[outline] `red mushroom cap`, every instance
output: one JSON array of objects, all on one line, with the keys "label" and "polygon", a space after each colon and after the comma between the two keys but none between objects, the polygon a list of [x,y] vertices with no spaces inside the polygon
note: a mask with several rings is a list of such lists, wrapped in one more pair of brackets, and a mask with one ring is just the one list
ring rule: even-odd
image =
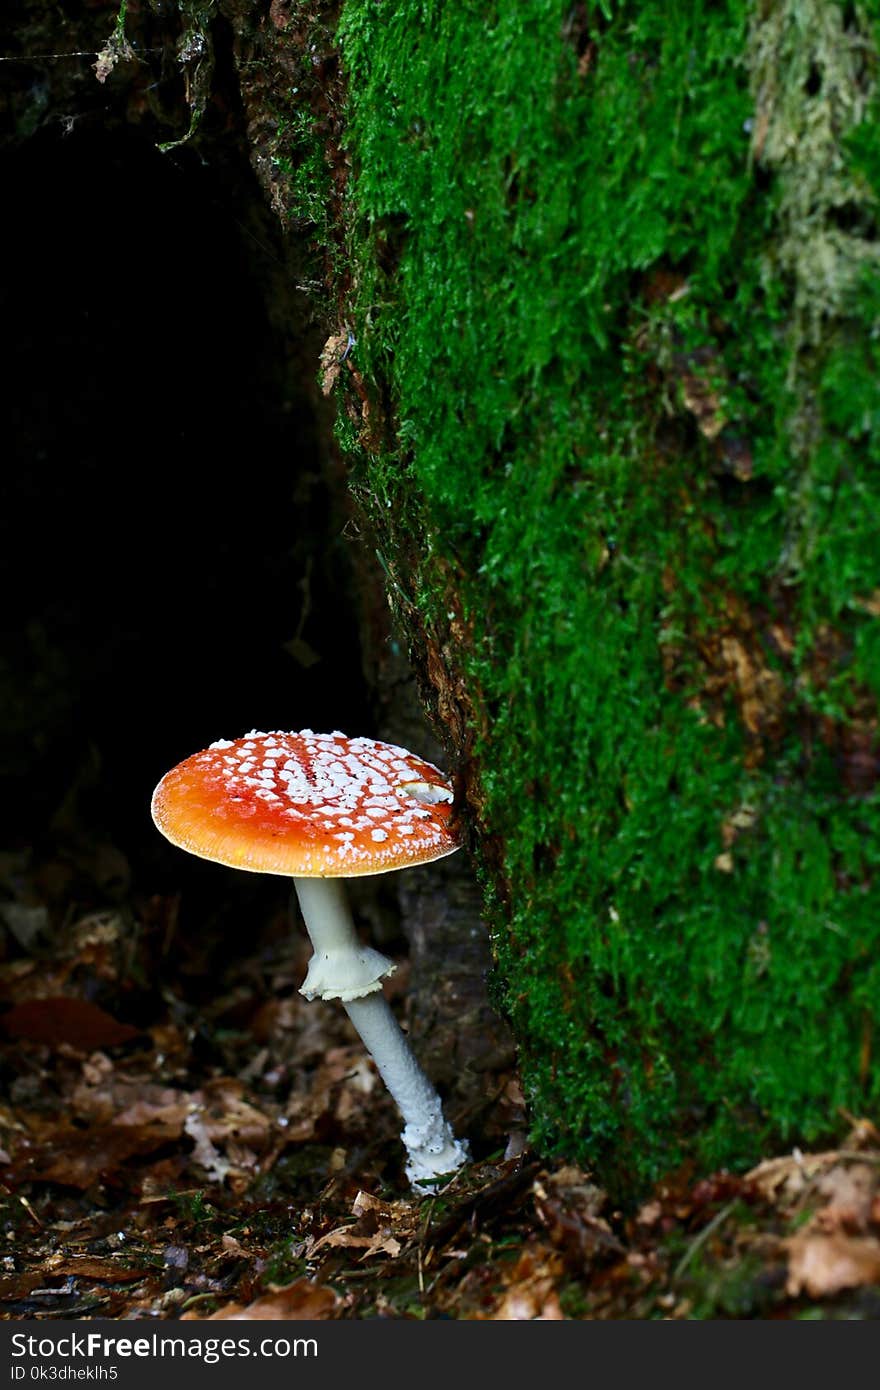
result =
[{"label": "red mushroom cap", "polygon": [[320,734],[308,731],[253,733],[232,741],[221,740],[181,762],[161,779],[152,798],[154,824],[172,843],[200,857],[245,870],[303,877],[349,877],[380,873],[440,858],[457,850],[460,842],[451,818],[452,789],[438,768],[397,746],[364,738],[350,738],[340,733]]}]

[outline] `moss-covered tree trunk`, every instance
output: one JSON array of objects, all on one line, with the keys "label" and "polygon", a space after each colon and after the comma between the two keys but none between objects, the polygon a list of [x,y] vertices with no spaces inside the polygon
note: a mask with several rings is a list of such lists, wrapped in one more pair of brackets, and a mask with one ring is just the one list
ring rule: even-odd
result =
[{"label": "moss-covered tree trunk", "polygon": [[397,620],[411,640],[458,758],[473,846],[485,873],[499,1001],[514,1022],[537,1141],[595,1163],[626,1186],[692,1155],[704,1163],[744,1163],[767,1141],[816,1138],[880,1096],[876,1030],[880,1009],[877,689],[880,684],[880,471],[877,5],[791,0],[687,4],[653,0],[574,5],[545,0],[498,6],[345,2],[336,35],[345,81],[346,194],[336,215],[344,291],[339,328],[358,340],[338,371],[339,417],[357,495],[377,530]]}]

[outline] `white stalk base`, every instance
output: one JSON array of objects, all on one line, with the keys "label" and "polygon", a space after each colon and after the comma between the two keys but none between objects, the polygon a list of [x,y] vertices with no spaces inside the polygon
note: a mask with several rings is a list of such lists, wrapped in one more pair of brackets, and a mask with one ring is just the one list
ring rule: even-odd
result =
[{"label": "white stalk base", "polygon": [[469,1160],[467,1144],[457,1140],[442,1111],[442,1101],[416,1060],[382,992],[343,1003],[350,1019],[371,1055],[405,1122],[402,1138],[408,1154],[406,1174],[415,1190],[423,1193],[432,1191],[441,1177],[454,1173]]},{"label": "white stalk base", "polygon": [[341,880],[295,878],[294,883],[314,953],[300,992],[307,998],[340,999],[406,1122],[401,1136],[409,1156],[405,1172],[416,1192],[431,1192],[438,1179],[459,1169],[469,1158],[468,1145],[457,1140],[444,1117],[440,1097],[417,1062],[382,992],[381,979],[395,969],[393,962],[372,948],[359,943]]}]

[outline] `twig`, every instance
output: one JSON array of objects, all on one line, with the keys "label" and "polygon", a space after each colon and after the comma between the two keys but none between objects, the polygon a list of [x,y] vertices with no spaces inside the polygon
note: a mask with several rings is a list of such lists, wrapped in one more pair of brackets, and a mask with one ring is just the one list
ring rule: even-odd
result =
[{"label": "twig", "polygon": [[724,1206],[698,1234],[688,1248],[673,1273],[673,1281],[677,1281],[681,1276],[693,1258],[705,1244],[713,1233],[718,1229],[733,1211],[737,1203],[736,1199]]},{"label": "twig", "polygon": [[424,1221],[417,1249],[417,1261],[420,1296],[424,1299],[425,1293],[423,1257],[423,1252],[430,1225],[431,1219],[436,1201],[436,1197],[432,1197],[427,1205]]}]

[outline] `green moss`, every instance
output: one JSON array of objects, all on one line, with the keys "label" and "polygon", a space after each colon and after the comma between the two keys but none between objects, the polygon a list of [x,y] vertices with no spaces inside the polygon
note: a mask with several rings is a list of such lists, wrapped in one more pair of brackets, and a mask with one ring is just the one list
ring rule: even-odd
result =
[{"label": "green moss", "polygon": [[[349,147],[353,168],[347,216],[358,368],[396,425],[397,450],[378,450],[346,423],[356,488],[379,530],[393,602],[411,637],[449,651],[466,684],[484,830],[504,849],[490,868],[497,993],[516,1025],[537,1143],[593,1163],[630,1188],[692,1153],[705,1163],[748,1163],[759,1143],[828,1132],[841,1104],[857,1110],[880,1099],[879,1077],[860,1060],[878,1014],[876,877],[880,826],[873,735],[880,652],[876,611],[877,365],[875,5],[653,2],[573,8],[553,0],[493,6],[346,1],[338,30],[349,88]],[[450,573],[463,621],[450,629]]]}]

